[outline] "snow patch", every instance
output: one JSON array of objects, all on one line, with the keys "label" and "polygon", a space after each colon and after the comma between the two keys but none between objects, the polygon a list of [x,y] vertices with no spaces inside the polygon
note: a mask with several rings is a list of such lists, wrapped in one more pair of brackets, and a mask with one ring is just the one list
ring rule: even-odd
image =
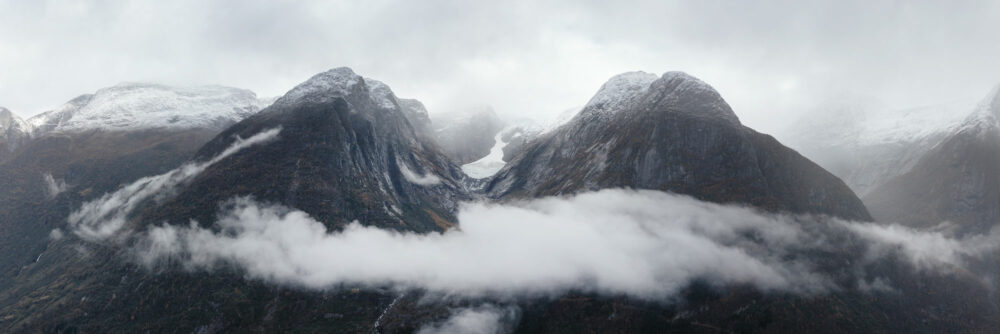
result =
[{"label": "snow patch", "polygon": [[505,163],[503,160],[503,148],[507,143],[502,141],[502,138],[504,131],[499,131],[494,138],[495,143],[488,155],[478,160],[461,166],[462,171],[468,176],[479,179],[489,177],[495,174],[504,167]]},{"label": "snow patch", "polygon": [[322,101],[338,97],[348,96],[355,86],[365,81],[351,69],[346,67],[339,67],[316,75],[295,87],[274,103],[288,103],[311,97]]},{"label": "snow patch", "polygon": [[603,115],[610,115],[626,108],[629,102],[648,91],[651,84],[659,78],[654,74],[638,71],[635,72],[628,72],[617,75],[608,80],[589,101],[584,108],[590,112]]},{"label": "snow patch", "polygon": [[399,104],[396,97],[388,86],[382,82],[371,78],[364,78],[369,88],[371,98],[375,104],[384,109],[395,109]]}]

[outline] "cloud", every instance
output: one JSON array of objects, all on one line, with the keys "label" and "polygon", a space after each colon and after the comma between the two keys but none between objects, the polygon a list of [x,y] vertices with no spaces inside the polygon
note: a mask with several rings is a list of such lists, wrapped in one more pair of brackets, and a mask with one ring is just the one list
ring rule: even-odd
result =
[{"label": "cloud", "polygon": [[221,153],[208,161],[187,163],[180,167],[163,174],[142,178],[112,193],[105,194],[100,198],[82,204],[80,208],[69,215],[68,222],[74,233],[82,238],[90,240],[98,240],[107,238],[115,234],[125,225],[127,217],[138,205],[146,200],[171,190],[178,185],[193,178],[210,166],[243,149],[253,145],[266,143],[276,139],[281,130],[281,127],[265,130],[246,139],[237,137],[233,144]]},{"label": "cloud", "polygon": [[973,235],[960,238],[950,237],[938,231],[924,231],[899,225],[884,225],[853,223],[843,223],[847,228],[862,237],[872,242],[873,247],[869,249],[869,257],[881,257],[888,253],[896,251],[904,255],[909,262],[919,269],[928,270],[938,269],[943,265],[965,265],[966,259],[970,257],[975,257],[1000,249],[1000,229],[993,229],[990,233],[983,235]]},{"label": "cloud", "polygon": [[[279,284],[325,290],[343,285],[425,290],[439,295],[473,297],[504,296],[552,296],[572,291],[627,295],[640,299],[667,301],[695,280],[717,285],[750,285],[765,291],[781,291],[806,294],[822,293],[843,288],[813,261],[822,260],[802,254],[841,257],[856,257],[847,250],[858,240],[868,241],[871,258],[854,264],[861,265],[900,252],[919,266],[930,269],[961,265],[963,256],[977,256],[989,247],[969,247],[940,235],[871,224],[848,222],[823,217],[764,214],[748,208],[720,205],[662,192],[611,189],[569,197],[554,197],[506,204],[466,203],[458,211],[459,228],[440,233],[421,234],[384,230],[355,223],[333,232],[301,211],[240,198],[226,205],[212,228],[203,228],[194,221],[190,226],[157,225],[139,236],[134,251],[139,262],[151,267],[178,262],[188,270],[212,270],[223,265],[235,265],[251,277]],[[886,278],[858,276],[855,283],[865,291],[892,291]],[[915,242],[897,247],[901,231]],[[993,235],[975,243],[984,245],[998,240]]]},{"label": "cloud", "polygon": [[407,167],[405,163],[398,163],[400,171],[406,180],[412,183],[423,186],[431,186],[439,184],[442,180],[440,178],[432,173],[429,173],[425,175],[420,175],[412,171]]},{"label": "cloud", "polygon": [[68,185],[62,180],[57,180],[53,177],[51,173],[43,173],[43,179],[46,185],[46,194],[49,199],[54,198],[68,189]]},{"label": "cloud", "polygon": [[520,315],[520,310],[515,307],[507,307],[503,308],[495,306],[491,304],[485,304],[477,307],[461,309],[455,312],[447,319],[439,323],[428,324],[421,327],[416,334],[496,334],[511,333],[516,326]]},{"label": "cloud", "polygon": [[716,86],[745,123],[764,131],[821,97],[846,91],[879,96],[893,106],[918,106],[955,98],[981,96],[1000,79],[995,61],[1000,55],[1000,43],[989,43],[1000,28],[1000,4],[988,1],[948,2],[917,0],[904,3],[851,0],[740,2],[690,1],[515,1],[511,2],[401,1],[209,1],[187,0],[170,1],[141,0],[135,1],[0,1],[0,93],[1,103],[25,116],[62,103],[75,96],[123,81],[152,81],[183,84],[221,84],[252,89],[263,96],[279,95],[317,72],[344,65],[389,84],[401,96],[419,98],[434,114],[465,103],[493,105],[499,112],[525,116],[553,115],[568,107],[585,103],[607,78],[624,71],[641,70],[662,73],[671,70],[684,70]]},{"label": "cloud", "polygon": [[[696,280],[715,286],[744,285],[762,290],[810,295],[852,288],[868,292],[895,292],[888,278],[865,274],[864,266],[886,259],[904,259],[918,269],[947,273],[999,248],[1000,232],[959,238],[899,226],[844,221],[822,216],[763,213],[747,207],[716,204],[660,191],[609,189],[565,197],[552,197],[504,203],[472,202],[462,204],[457,214],[458,228],[439,233],[423,234],[380,229],[355,222],[334,231],[302,211],[240,197],[222,206],[215,222],[203,226],[194,220],[188,225],[160,225],[141,230],[122,229],[130,212],[144,200],[159,198],[213,164],[249,146],[275,140],[281,128],[264,131],[245,140],[238,138],[230,147],[209,161],[190,163],[165,174],[144,178],[82,206],[69,217],[69,230],[86,241],[99,242],[113,236],[128,240],[134,260],[149,267],[178,265],[192,271],[236,267],[249,277],[277,284],[323,290],[343,286],[388,287],[400,290],[418,289],[435,295],[467,298],[552,297],[571,291],[612,295],[627,295],[641,300],[669,301]],[[830,259],[850,259],[838,262],[831,270]],[[59,239],[63,232],[54,230],[51,238]]]}]

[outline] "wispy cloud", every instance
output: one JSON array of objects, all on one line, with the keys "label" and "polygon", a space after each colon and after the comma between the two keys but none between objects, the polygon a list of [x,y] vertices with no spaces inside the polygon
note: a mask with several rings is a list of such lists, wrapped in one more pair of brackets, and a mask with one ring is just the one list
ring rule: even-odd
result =
[{"label": "wispy cloud", "polygon": [[423,325],[416,334],[499,334],[512,332],[516,326],[520,316],[520,310],[516,307],[500,307],[490,304],[486,304],[475,307],[465,308],[454,311],[450,317],[441,322]]},{"label": "wispy cloud", "polygon": [[399,162],[398,164],[400,171],[406,180],[414,184],[424,186],[431,186],[439,184],[442,180],[440,178],[432,173],[428,173],[424,175],[417,174],[409,169],[405,163]]},{"label": "wispy cloud", "polygon": [[49,199],[55,198],[60,194],[64,192],[68,189],[68,185],[62,179],[58,180],[53,177],[51,173],[43,173],[43,179],[46,185],[46,194]]},{"label": "wispy cloud", "polygon": [[154,176],[145,177],[123,187],[115,192],[106,194],[100,198],[85,203],[68,217],[69,224],[74,233],[82,238],[90,240],[99,240],[112,236],[125,225],[127,216],[141,203],[157,195],[170,190],[196,176],[210,166],[247,147],[276,139],[281,130],[280,127],[263,131],[246,139],[239,138],[229,147],[221,153],[208,161],[200,162],[191,162],[169,172]]}]

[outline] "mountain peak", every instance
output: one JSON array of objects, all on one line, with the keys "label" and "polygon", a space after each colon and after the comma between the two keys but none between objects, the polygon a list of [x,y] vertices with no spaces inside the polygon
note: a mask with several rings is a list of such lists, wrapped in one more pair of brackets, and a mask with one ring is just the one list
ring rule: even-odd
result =
[{"label": "mountain peak", "polygon": [[304,99],[315,102],[322,102],[337,97],[342,97],[351,95],[360,84],[365,85],[365,79],[358,75],[350,67],[339,67],[315,75],[304,82],[296,86],[282,97],[278,99],[275,103],[280,104],[292,103]]},{"label": "mountain peak", "polygon": [[589,101],[584,108],[589,114],[606,115],[614,114],[626,108],[631,101],[645,93],[653,82],[657,79],[657,75],[640,71],[633,71],[620,74],[612,77],[606,82],[601,87],[598,91]]},{"label": "mountain peak", "polygon": [[30,127],[29,127],[28,123],[25,122],[19,117],[8,109],[4,107],[0,107],[0,136],[2,136],[4,132],[13,129],[24,132],[28,132]]},{"label": "mountain peak", "polygon": [[676,71],[667,72],[660,78],[651,83],[643,105],[653,110],[684,113],[698,117],[718,119],[735,126],[741,125],[739,119],[728,104],[712,86],[699,79],[684,72]]},{"label": "mountain peak", "polygon": [[987,96],[983,99],[978,108],[978,109],[991,114],[995,116],[1000,117],[1000,83],[993,88]]},{"label": "mountain peak", "polygon": [[371,78],[364,78],[365,83],[368,85],[370,94],[373,101],[380,107],[384,109],[391,109],[400,104],[399,101],[392,91],[390,87],[382,82]]},{"label": "mountain peak", "polygon": [[1000,85],[996,85],[979,103],[975,109],[965,120],[961,129],[975,131],[982,133],[986,133],[994,129],[1000,128]]}]

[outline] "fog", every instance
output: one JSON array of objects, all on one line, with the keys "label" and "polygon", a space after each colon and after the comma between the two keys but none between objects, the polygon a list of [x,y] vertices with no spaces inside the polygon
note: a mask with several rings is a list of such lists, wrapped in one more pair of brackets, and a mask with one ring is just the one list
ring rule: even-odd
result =
[{"label": "fog", "polygon": [[544,119],[586,102],[602,83],[614,74],[635,70],[661,73],[672,70],[686,71],[715,86],[747,125],[770,133],[834,96],[874,97],[893,109],[982,96],[1000,79],[1000,67],[994,66],[1000,51],[994,32],[1000,31],[1000,3],[989,1],[942,2],[938,1],[783,1],[734,3],[722,1],[515,1],[511,2],[397,1],[128,1],[0,1],[0,104],[26,117],[58,105],[78,95],[124,81],[152,81],[179,85],[220,84],[251,89],[263,96],[277,96],[316,73],[338,66],[350,66],[363,75],[382,79],[401,96],[421,99],[433,114],[487,103],[503,114]]},{"label": "fog", "polygon": [[[355,221],[340,229],[331,229],[298,209],[255,201],[252,197],[238,197],[221,206],[215,221],[204,224],[191,220],[189,225],[128,225],[132,213],[143,203],[171,196],[176,187],[200,174],[211,165],[250,146],[279,140],[280,127],[237,140],[211,160],[191,162],[164,174],[143,178],[81,206],[68,217],[68,230],[85,242],[127,244],[129,259],[152,269],[174,266],[187,271],[209,271],[234,267],[248,277],[278,285],[320,290],[334,289],[346,286],[406,290],[416,289],[442,296],[477,298],[554,297],[571,291],[625,296],[652,301],[674,300],[681,291],[697,280],[714,286],[751,286],[763,291],[813,295],[854,288],[864,291],[895,291],[889,278],[867,274],[864,266],[885,259],[900,259],[918,270],[952,273],[987,254],[994,254],[1000,246],[1000,231],[957,238],[939,232],[918,230],[898,225],[846,221],[824,216],[767,213],[743,206],[709,203],[685,196],[650,190],[607,189],[575,195],[503,202],[472,201],[461,204],[457,213],[458,227],[439,233],[421,233],[386,230]],[[458,314],[455,325],[460,326],[468,318],[483,318],[484,314]],[[51,232],[52,240],[65,239],[61,228]],[[846,286],[843,277],[830,276],[837,272],[854,275]],[[841,268],[830,271],[831,258]]]},{"label": "fog", "polygon": [[[850,222],[821,217],[766,214],[742,207],[720,205],[662,192],[610,189],[568,197],[553,197],[507,204],[467,203],[458,211],[459,228],[440,233],[422,234],[384,230],[354,222],[341,231],[331,231],[301,211],[240,198],[226,205],[212,228],[203,228],[193,221],[190,226],[159,225],[139,234],[134,253],[140,262],[151,268],[176,263],[188,270],[212,270],[233,264],[250,277],[281,285],[323,290],[342,286],[387,287],[404,290],[419,289],[446,296],[475,297],[554,296],[571,291],[628,296],[655,301],[670,300],[695,280],[716,286],[751,285],[761,290],[809,294],[828,292],[850,287],[838,285],[813,262],[820,259],[799,254],[816,254],[853,259],[851,239],[867,240],[866,254],[857,266],[896,255],[911,263],[915,269],[947,272],[964,266],[966,260],[995,250],[1000,238],[994,234],[955,239],[938,233],[918,231],[896,225]],[[892,290],[886,278],[858,276],[862,290]]]}]

